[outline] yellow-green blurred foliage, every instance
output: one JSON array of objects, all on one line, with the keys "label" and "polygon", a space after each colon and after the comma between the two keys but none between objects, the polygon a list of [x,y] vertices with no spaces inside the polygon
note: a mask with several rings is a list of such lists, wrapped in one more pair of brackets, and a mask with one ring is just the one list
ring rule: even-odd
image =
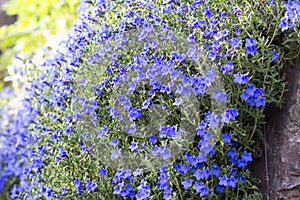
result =
[{"label": "yellow-green blurred foliage", "polygon": [[9,15],[17,15],[17,21],[11,25],[0,27],[0,49],[3,53],[0,57],[0,70],[5,69],[12,61],[14,54],[24,53],[25,57],[31,56],[35,50],[42,46],[50,35],[54,35],[61,31],[65,31],[70,28],[72,24],[78,16],[76,10],[80,3],[80,0],[11,0],[2,6]]}]

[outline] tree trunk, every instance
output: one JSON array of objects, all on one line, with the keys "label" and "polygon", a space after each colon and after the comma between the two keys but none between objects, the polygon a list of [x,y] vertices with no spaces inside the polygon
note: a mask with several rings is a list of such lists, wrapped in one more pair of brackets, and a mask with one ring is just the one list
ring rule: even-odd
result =
[{"label": "tree trunk", "polygon": [[2,6],[4,3],[8,1],[9,0],[0,0],[0,26],[11,24],[15,22],[16,18],[16,16],[8,16],[5,12],[4,10],[3,12]]}]

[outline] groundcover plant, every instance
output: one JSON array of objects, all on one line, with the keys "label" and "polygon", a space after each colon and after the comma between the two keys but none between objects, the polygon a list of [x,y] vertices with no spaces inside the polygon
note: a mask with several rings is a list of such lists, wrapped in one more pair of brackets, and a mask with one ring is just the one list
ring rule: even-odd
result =
[{"label": "groundcover plant", "polygon": [[[1,111],[0,191],[6,189],[11,199],[263,199],[256,185],[257,181],[251,175],[248,165],[259,153],[259,139],[263,134],[264,112],[267,105],[281,106],[285,89],[282,73],[285,65],[297,56],[299,43],[298,23],[300,10],[300,1],[205,1],[201,0],[191,1],[168,0],[160,1],[113,1],[97,0],[80,2],[85,8],[74,25],[67,41],[62,42],[61,49],[46,54],[43,66],[36,66],[30,61],[22,60],[18,73],[24,75],[25,96],[22,100],[9,102]],[[0,95],[13,97],[13,93],[7,89]]]}]

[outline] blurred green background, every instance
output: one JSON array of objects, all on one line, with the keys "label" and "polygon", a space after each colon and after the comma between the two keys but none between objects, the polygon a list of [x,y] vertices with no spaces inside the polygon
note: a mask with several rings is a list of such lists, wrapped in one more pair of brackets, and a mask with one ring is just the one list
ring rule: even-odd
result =
[{"label": "blurred green background", "polygon": [[[0,90],[6,85],[12,84],[4,78],[9,75],[7,69],[14,61],[14,55],[17,54],[23,58],[28,59],[43,47],[47,46],[47,41],[52,40],[56,36],[61,39],[61,35],[66,35],[68,30],[72,25],[78,14],[77,9],[80,3],[80,0],[8,0],[0,0],[0,5],[2,5],[2,11],[6,12],[8,16],[15,16],[13,17],[9,17],[2,15],[0,22],[1,27],[0,28]],[[13,24],[7,25],[2,25],[6,22],[11,23],[16,20]]]}]

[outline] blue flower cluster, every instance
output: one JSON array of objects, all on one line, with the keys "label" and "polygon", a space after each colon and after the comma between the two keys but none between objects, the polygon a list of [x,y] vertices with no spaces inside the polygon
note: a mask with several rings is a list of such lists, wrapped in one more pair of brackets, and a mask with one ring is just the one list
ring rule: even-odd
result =
[{"label": "blue flower cluster", "polygon": [[284,6],[286,9],[286,13],[285,11],[284,17],[282,17],[280,22],[279,27],[282,32],[288,30],[289,28],[292,30],[298,27],[296,27],[299,22],[300,18],[300,1],[296,0],[297,1],[288,1]]},{"label": "blue flower cluster", "polygon": [[[53,57],[45,60],[42,70],[38,77],[24,86],[27,93],[15,113],[11,114],[12,105],[8,104],[1,112],[0,131],[0,191],[11,176],[18,177],[19,183],[14,185],[11,191],[11,200],[24,195],[28,199],[53,198],[85,198],[90,195],[99,194],[110,198],[127,197],[133,199],[147,199],[158,195],[160,199],[181,199],[205,197],[210,198],[217,197],[223,199],[227,188],[234,191],[250,179],[244,169],[252,159],[252,153],[245,151],[239,140],[239,130],[235,129],[240,117],[238,104],[233,102],[244,99],[240,104],[261,107],[266,106],[266,98],[263,89],[252,84],[249,72],[241,68],[239,63],[241,54],[249,60],[259,53],[260,46],[256,43],[255,38],[244,33],[241,27],[231,25],[229,21],[239,18],[245,11],[237,5],[230,5],[221,9],[215,9],[214,4],[206,3],[202,0],[186,1],[173,0],[159,1],[114,1],[97,0],[82,2],[83,11],[70,33],[68,40],[62,43],[63,51],[53,52]],[[134,170],[120,166],[135,157],[142,157],[146,165],[153,166],[151,160],[160,160],[159,169],[153,168],[151,172],[138,168]],[[296,20],[299,4],[295,3],[288,3],[286,21]],[[180,32],[186,33],[182,47],[170,50],[172,45],[180,42]],[[185,146],[181,143],[190,134],[194,140]],[[229,80],[233,83],[229,88],[218,83]],[[280,56],[275,51],[271,53],[273,62]],[[215,100],[219,106],[215,111],[211,105]],[[240,197],[247,196],[244,192],[238,190]],[[156,114],[161,117],[154,120],[150,117]],[[281,29],[285,31],[286,25],[281,22]],[[187,121],[189,126],[183,127],[183,121]],[[237,100],[232,92],[238,92]],[[181,156],[175,150],[184,152]],[[204,66],[200,70],[196,66]]]},{"label": "blue flower cluster", "polygon": [[241,93],[241,98],[248,102],[251,106],[252,106],[256,105],[257,107],[264,106],[265,106],[266,102],[265,103],[266,99],[267,98],[260,96],[264,94],[264,92],[261,88],[257,88],[252,84],[247,86],[246,90],[243,90],[242,95]]},{"label": "blue flower cluster", "polygon": [[[129,197],[133,198],[136,194],[135,194],[133,186],[132,187],[132,182],[134,182],[131,171],[129,170],[125,170],[119,169],[115,175],[112,180],[112,183],[117,184],[114,188],[114,194],[124,197],[128,196]],[[127,180],[131,182],[131,183],[128,183],[124,180]]]}]

